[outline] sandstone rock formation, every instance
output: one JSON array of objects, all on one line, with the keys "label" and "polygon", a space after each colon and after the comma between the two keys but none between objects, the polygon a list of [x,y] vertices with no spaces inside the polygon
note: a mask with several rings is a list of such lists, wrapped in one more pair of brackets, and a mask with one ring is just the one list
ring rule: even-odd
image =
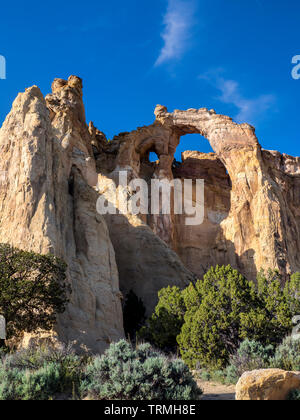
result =
[{"label": "sandstone rock formation", "polygon": [[[82,97],[82,80],[72,75],[67,81],[58,78],[53,82],[51,94],[44,98],[38,87],[34,86],[18,96],[0,131],[0,242],[9,243],[16,247],[41,253],[52,253],[64,259],[68,265],[68,278],[73,290],[71,301],[65,314],[59,317],[56,329],[53,335],[66,342],[75,341],[78,348],[101,352],[112,342],[124,336],[118,268],[110,236],[116,245],[117,260],[122,278],[122,289],[126,295],[132,287],[142,297],[149,313],[156,304],[158,289],[173,283],[183,288],[195,277],[183,265],[178,256],[138,218],[118,216],[107,219],[110,225],[108,230],[106,220],[96,212],[98,172],[99,160],[103,159],[103,166],[112,164],[116,155],[107,144],[105,136],[91,124],[87,126],[85,122],[85,113]],[[40,331],[37,338],[45,335]],[[26,343],[31,341],[27,334]]]},{"label": "sandstone rock formation", "polygon": [[240,379],[236,387],[236,400],[256,400],[282,401],[286,400],[289,394],[293,390],[300,390],[300,372],[288,372],[277,369],[268,369],[264,370],[258,370],[250,372],[246,372]]},{"label": "sandstone rock formation", "polygon": [[129,187],[118,184],[119,179],[116,172],[114,172],[107,176],[99,174],[98,179],[98,190],[112,205],[112,193],[113,187],[110,185],[115,181],[114,185],[118,185],[117,192],[117,197],[122,196],[123,200],[113,202],[117,214],[106,214],[104,217],[107,223],[111,240],[115,250],[116,258],[120,279],[120,287],[124,297],[132,290],[142,299],[146,309],[146,315],[150,315],[153,311],[156,305],[158,298],[158,291],[164,287],[172,285],[182,288],[186,287],[189,283],[194,281],[196,278],[183,264],[177,254],[169,248],[165,242],[158,236],[151,229],[147,224],[147,219],[130,213],[126,214],[121,214],[122,204],[126,203],[132,192]]},{"label": "sandstone rock formation", "polygon": [[231,204],[231,181],[222,162],[212,153],[208,154],[197,152],[184,152],[182,155],[182,164],[176,167],[173,172],[175,178],[184,179],[205,179],[205,214],[203,224],[196,226],[185,226],[185,215],[176,215],[175,220],[176,251],[180,256],[185,266],[198,275],[199,279],[206,272],[208,268],[217,264],[221,265],[229,263],[227,248],[222,236],[222,222],[228,217]]},{"label": "sandstone rock formation", "polygon": [[[156,303],[158,290],[167,285],[185,286],[197,277],[201,277],[212,264],[231,264],[250,279],[255,279],[259,268],[278,268],[284,277],[300,269],[300,159],[263,150],[257,140],[254,128],[247,124],[238,125],[229,118],[203,108],[170,112],[163,106],[156,106],[154,124],[128,133],[122,133],[108,143],[105,135],[91,123],[87,127],[82,96],[82,80],[72,75],[68,80],[56,79],[52,86],[52,93],[45,98],[35,85],[18,96],[0,131],[0,242],[7,242],[17,247],[43,253],[51,252],[63,258],[68,264],[68,277],[73,289],[72,299],[67,311],[58,321],[57,332],[64,341],[76,340],[79,346],[101,352],[108,343],[123,336],[121,293],[125,296],[131,289],[143,300],[149,315]],[[159,213],[138,216],[122,214],[100,216],[96,211],[96,202],[100,195],[111,201],[108,185],[113,181],[117,182],[120,172],[126,172],[128,180],[142,178],[150,185],[152,179],[167,180],[203,179],[205,183],[204,222],[197,226],[186,226],[185,215]],[[174,162],[174,154],[182,136],[187,134],[201,134],[209,141],[215,153],[207,154],[196,151],[188,151],[183,154],[182,163]],[[118,188],[124,197],[132,195],[131,190],[119,184]],[[149,162],[150,151],[158,155],[158,162]],[[195,144],[195,149],[201,150],[201,144]]]},{"label": "sandstone rock formation", "polygon": [[0,241],[9,243],[19,248],[44,253],[51,252],[63,258],[68,263],[68,277],[73,290],[71,301],[65,314],[59,318],[57,328],[61,341],[76,341],[78,347],[95,351],[103,351],[107,344],[123,336],[123,328],[118,273],[113,249],[106,224],[103,218],[95,212],[97,193],[92,187],[97,181],[97,177],[88,128],[85,124],[84,109],[82,101],[81,80],[71,76],[68,81],[56,80],[53,85],[53,94],[44,99],[38,87],[33,87],[18,96],[0,131],[0,171],[4,175],[0,191]]},{"label": "sandstone rock formation", "polygon": [[[263,150],[257,140],[254,128],[247,124],[238,125],[230,118],[205,109],[168,112],[164,106],[157,106],[155,110],[156,119],[152,126],[140,128],[131,133],[124,133],[115,138],[111,145],[111,150],[116,156],[114,165],[110,164],[111,176],[121,170],[126,170],[133,177],[141,177],[147,180],[151,177],[173,179],[174,177],[196,179],[201,176],[205,182],[205,219],[203,224],[196,227],[185,226],[182,217],[177,215],[160,215],[149,218],[148,223],[154,232],[164,240],[181,258],[186,267],[198,276],[202,276],[209,266],[217,264],[230,264],[241,271],[248,278],[254,280],[259,269],[276,268],[285,276],[300,269],[299,247],[300,243],[299,205],[300,159]],[[183,164],[174,166],[174,154],[182,135],[198,133],[208,139],[215,153],[207,155],[195,152],[186,152],[183,156]],[[149,152],[155,152],[160,159],[156,164],[149,164]],[[195,148],[201,149],[201,144],[195,144]]]}]

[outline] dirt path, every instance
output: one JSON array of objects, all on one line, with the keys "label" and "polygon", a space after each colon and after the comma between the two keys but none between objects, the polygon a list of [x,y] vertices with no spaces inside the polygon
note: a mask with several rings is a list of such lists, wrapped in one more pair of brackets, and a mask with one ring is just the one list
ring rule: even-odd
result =
[{"label": "dirt path", "polygon": [[202,399],[203,400],[235,400],[235,386],[228,386],[215,383],[198,380],[197,382],[199,386],[203,391],[204,393]]}]

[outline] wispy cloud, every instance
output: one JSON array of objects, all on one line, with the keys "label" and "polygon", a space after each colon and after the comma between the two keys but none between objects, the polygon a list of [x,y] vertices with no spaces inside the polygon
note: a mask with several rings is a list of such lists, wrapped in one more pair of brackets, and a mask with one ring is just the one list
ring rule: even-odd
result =
[{"label": "wispy cloud", "polygon": [[272,94],[263,94],[255,98],[245,98],[241,92],[241,88],[238,82],[234,80],[226,79],[218,74],[220,73],[218,72],[208,73],[198,77],[209,82],[222,94],[216,98],[223,103],[235,106],[238,111],[234,118],[237,122],[241,123],[246,122],[252,124],[256,123],[263,115],[276,105],[276,97]]},{"label": "wispy cloud", "polygon": [[164,30],[161,35],[164,42],[164,44],[156,61],[154,66],[159,66],[169,61],[176,59],[180,59],[186,50],[191,34],[191,29],[194,24],[194,17],[196,9],[195,2],[194,0],[168,0],[168,5],[166,13],[164,17]]}]

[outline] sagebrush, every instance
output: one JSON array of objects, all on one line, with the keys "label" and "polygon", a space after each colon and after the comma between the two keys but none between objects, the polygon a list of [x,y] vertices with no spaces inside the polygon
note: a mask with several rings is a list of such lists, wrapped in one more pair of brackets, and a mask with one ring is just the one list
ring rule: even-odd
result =
[{"label": "sagebrush", "polygon": [[197,399],[201,392],[188,368],[181,360],[168,358],[161,353],[156,351],[148,344],[142,344],[135,348],[124,339],[119,342],[111,345],[103,356],[94,358],[92,362],[87,366],[85,373],[85,379],[80,388],[82,394],[94,399],[141,400],[190,400]]},{"label": "sagebrush", "polygon": [[41,347],[29,348],[12,354],[4,355],[0,362],[0,400],[45,400],[52,399],[57,394],[65,393],[69,399],[78,396],[78,390],[82,375],[84,363],[84,359],[76,355],[70,346],[57,348],[45,345]]}]

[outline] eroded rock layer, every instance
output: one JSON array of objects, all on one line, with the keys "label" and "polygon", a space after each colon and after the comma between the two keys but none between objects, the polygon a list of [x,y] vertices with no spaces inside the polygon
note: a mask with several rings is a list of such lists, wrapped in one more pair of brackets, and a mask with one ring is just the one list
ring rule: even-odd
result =
[{"label": "eroded rock layer", "polygon": [[204,210],[204,220],[202,224],[194,226],[187,226],[185,222],[185,215],[176,215],[175,220],[175,235],[176,241],[174,245],[185,266],[190,268],[200,278],[211,266],[228,264],[228,260],[227,249],[222,240],[222,229],[221,224],[228,216],[230,211],[231,185],[230,177],[221,161],[212,153],[208,154],[197,152],[184,152],[182,155],[182,164],[173,169],[173,176],[182,180],[187,179],[205,179],[204,199],[205,203]]},{"label": "eroded rock layer", "polygon": [[[42,253],[50,252],[64,259],[68,265],[68,277],[73,289],[71,301],[65,314],[58,319],[57,332],[63,341],[76,341],[79,347],[101,352],[111,342],[123,336],[122,297],[132,290],[143,300],[149,315],[157,301],[157,293],[163,286],[176,285],[182,288],[197,277],[201,277],[212,264],[231,264],[252,280],[261,268],[277,268],[285,276],[300,269],[300,159],[263,150],[256,137],[254,128],[247,124],[236,125],[231,118],[217,114],[204,108],[170,112],[163,106],[156,106],[154,124],[128,133],[123,133],[108,142],[104,134],[91,123],[87,127],[82,96],[82,80],[72,75],[68,80],[56,79],[52,86],[52,93],[45,98],[37,87],[33,87],[18,96],[0,131],[0,242],[10,243],[17,247]],[[96,202],[100,195],[111,201],[108,185],[117,180],[121,172],[126,173],[129,181],[140,177],[150,185],[153,179],[204,180],[204,221],[195,227],[185,224],[185,215],[159,213],[139,216],[120,214],[102,216],[96,212]],[[184,152],[181,163],[174,162],[174,156],[181,137],[187,134],[200,134],[208,140],[215,153],[206,154],[195,151]],[[129,196],[134,192],[120,184],[119,189],[124,196]],[[150,151],[158,155],[158,162],[149,162]],[[195,149],[201,150],[201,144],[195,144]],[[198,199],[193,190],[193,200]]]},{"label": "eroded rock layer", "polygon": [[[204,223],[196,227],[185,226],[183,217],[171,215],[163,215],[153,216],[148,222],[154,232],[178,253],[186,267],[201,277],[208,267],[217,263],[230,264],[239,269],[250,279],[255,279],[258,269],[278,268],[283,275],[287,275],[300,269],[299,244],[300,237],[299,226],[299,183],[300,159],[262,150],[255,134],[255,129],[247,124],[235,124],[230,117],[215,114],[214,110],[208,110],[204,108],[169,113],[165,107],[157,106],[155,110],[156,119],[152,126],[140,128],[131,133],[125,133],[115,138],[111,145],[116,157],[115,163],[109,167],[112,174],[124,169],[134,177],[143,177],[147,180],[151,176],[160,179],[171,179],[175,177],[191,179],[203,178],[205,182],[205,216]],[[174,154],[182,136],[187,134],[200,134],[208,140],[215,153],[207,155],[195,152],[184,153],[182,165],[174,165]],[[149,164],[149,152],[155,152],[159,158],[158,162]],[[195,144],[195,149],[201,149],[201,144]]]},{"label": "eroded rock layer", "polygon": [[33,87],[18,96],[0,131],[0,170],[2,174],[2,180],[0,192],[0,242],[10,243],[16,247],[41,253],[52,253],[64,259],[68,265],[68,278],[72,288],[71,301],[65,314],[59,317],[57,329],[60,339],[66,342],[75,341],[78,348],[102,352],[110,342],[117,340],[123,336],[123,324],[118,273],[114,252],[105,220],[95,212],[97,194],[93,187],[98,182],[88,129],[85,124],[84,111],[82,100],[81,80],[71,76],[68,82],[60,80],[55,81],[53,85],[53,94],[44,99],[38,87]]}]

